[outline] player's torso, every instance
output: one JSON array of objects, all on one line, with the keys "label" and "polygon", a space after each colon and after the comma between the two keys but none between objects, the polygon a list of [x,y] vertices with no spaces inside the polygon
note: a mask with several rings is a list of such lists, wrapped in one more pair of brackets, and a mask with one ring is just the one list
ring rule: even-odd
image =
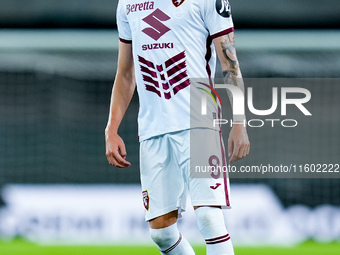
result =
[{"label": "player's torso", "polygon": [[152,1],[136,0],[125,0],[125,6],[127,15],[127,19],[131,30],[133,45],[134,57],[140,56],[147,60],[159,65],[176,56],[181,53],[177,58],[185,57],[187,61],[188,71],[188,75],[198,77],[205,69],[206,42],[209,33],[204,24],[201,14],[200,1],[188,0],[156,0]]},{"label": "player's torso", "polygon": [[191,95],[190,90],[191,80],[195,78],[207,78],[214,70],[215,54],[209,40],[209,33],[202,16],[202,2],[207,0],[156,0],[152,1],[134,0],[121,0],[128,24],[131,32],[133,52],[136,74],[137,88],[140,100],[139,123],[139,134],[142,140],[160,134],[190,128],[190,101]]}]

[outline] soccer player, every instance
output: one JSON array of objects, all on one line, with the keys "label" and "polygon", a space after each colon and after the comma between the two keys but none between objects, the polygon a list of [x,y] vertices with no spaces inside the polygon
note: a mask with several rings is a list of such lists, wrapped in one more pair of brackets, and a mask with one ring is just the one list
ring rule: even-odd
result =
[{"label": "soccer player", "polygon": [[[214,165],[227,163],[220,132],[206,125],[217,117],[208,106],[209,114],[200,116],[200,108],[196,114],[190,106],[199,90],[194,88],[196,78],[211,82],[205,85],[204,91],[212,92],[213,80],[217,55],[221,63],[225,83],[235,85],[244,92],[244,87],[235,50],[234,32],[230,6],[227,0],[120,0],[117,9],[117,21],[120,41],[117,72],[112,92],[109,118],[105,132],[106,142],[106,155],[110,164],[122,168],[130,166],[124,143],[118,134],[118,128],[129,104],[137,84],[140,106],[138,119],[140,147],[140,170],[143,200],[146,211],[146,219],[149,223],[151,237],[162,254],[194,254],[193,249],[177,229],[177,220],[185,209],[186,195],[189,195],[196,214],[198,228],[207,243],[207,255],[234,254],[233,247],[224,223],[222,208],[229,207],[228,180],[224,174],[213,174],[208,178],[194,178],[191,174],[192,166],[205,164]],[[236,119],[229,135],[228,144],[228,158],[231,163],[248,155],[250,147],[245,125],[237,125],[242,119]],[[209,118],[207,122],[192,122],[195,117]],[[198,141],[198,146],[190,147],[190,138]]]}]

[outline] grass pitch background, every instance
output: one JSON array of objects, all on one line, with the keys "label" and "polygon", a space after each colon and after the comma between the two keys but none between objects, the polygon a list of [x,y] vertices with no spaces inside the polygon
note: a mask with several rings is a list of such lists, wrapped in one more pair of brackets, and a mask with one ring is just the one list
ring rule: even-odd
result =
[{"label": "grass pitch background", "polygon": [[[21,240],[16,240],[9,242],[0,242],[0,254],[3,255],[77,255],[135,255],[159,255],[159,252],[155,246],[41,246]],[[293,255],[317,255],[321,254],[326,255],[331,255],[340,254],[340,242],[332,243],[317,243],[312,241],[308,241],[295,247],[284,248],[280,247],[235,247],[235,255],[246,255],[250,254],[255,255],[284,255],[288,254]],[[205,246],[195,246],[194,249],[197,255],[205,255]]]}]

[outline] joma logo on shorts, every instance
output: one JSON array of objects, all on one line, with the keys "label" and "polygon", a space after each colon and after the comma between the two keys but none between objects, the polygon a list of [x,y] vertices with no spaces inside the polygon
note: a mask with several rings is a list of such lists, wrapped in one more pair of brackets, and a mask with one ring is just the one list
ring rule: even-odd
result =
[{"label": "joma logo on shorts", "polygon": [[215,190],[222,184],[220,183],[216,183],[216,185],[213,185],[209,187],[214,190]]}]

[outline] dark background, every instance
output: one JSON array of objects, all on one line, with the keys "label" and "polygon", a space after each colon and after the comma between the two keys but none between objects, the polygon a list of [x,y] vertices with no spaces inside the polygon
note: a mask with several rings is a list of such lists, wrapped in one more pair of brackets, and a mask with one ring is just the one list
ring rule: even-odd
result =
[{"label": "dark background", "polygon": [[[115,28],[115,11],[118,0],[10,0],[0,0],[0,26],[3,28],[106,28]],[[328,28],[340,28],[339,2],[335,0],[326,0],[322,1],[312,0],[247,0],[240,1],[230,0],[234,20],[237,28]]]}]

